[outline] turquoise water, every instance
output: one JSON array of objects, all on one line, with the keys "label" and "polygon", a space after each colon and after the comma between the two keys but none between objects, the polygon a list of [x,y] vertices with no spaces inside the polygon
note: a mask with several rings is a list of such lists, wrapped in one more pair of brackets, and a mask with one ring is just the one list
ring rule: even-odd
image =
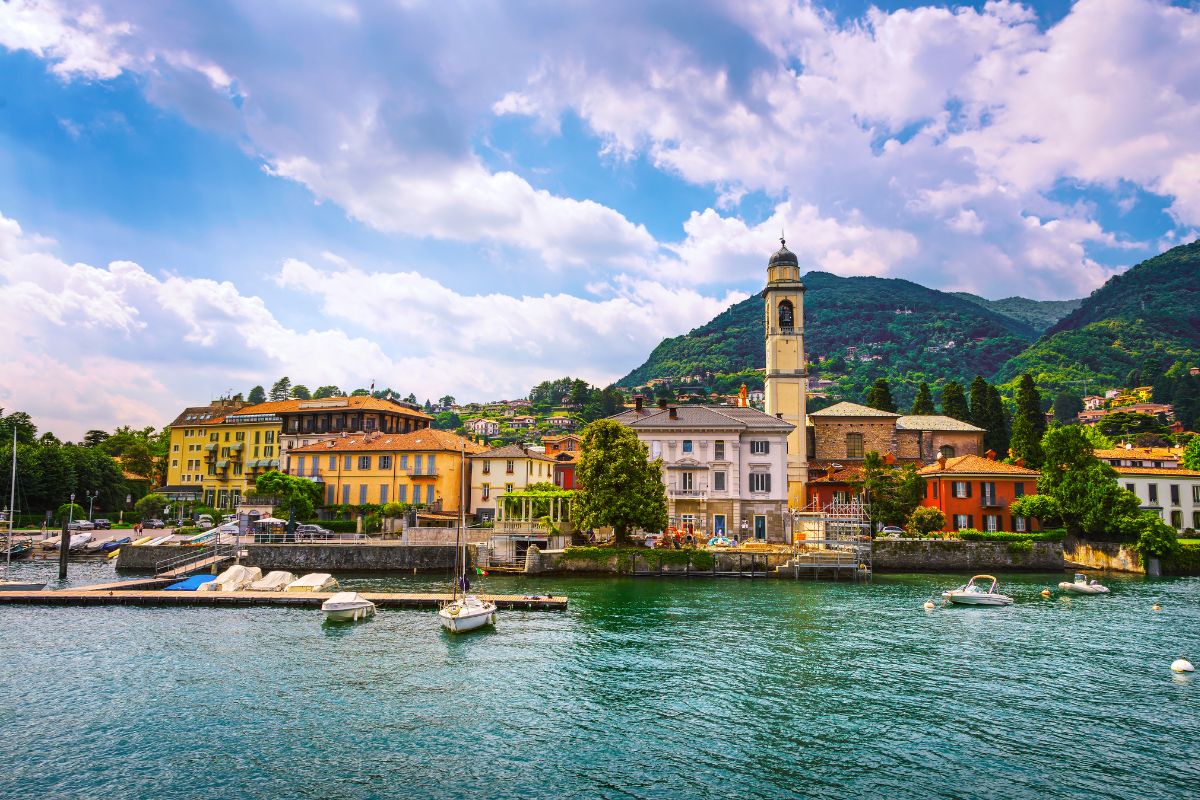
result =
[{"label": "turquoise water", "polygon": [[[432,612],[385,610],[366,624],[330,627],[313,610],[0,607],[1,731],[0,797],[103,798],[388,798],[793,797],[1095,798],[1195,796],[1200,782],[1200,681],[1174,677],[1167,665],[1180,654],[1200,663],[1200,580],[1112,579],[1111,597],[1042,600],[1037,592],[1063,578],[1057,575],[1004,577],[1018,603],[1005,609],[920,608],[961,576],[883,576],[870,585],[775,581],[486,578],[487,591],[567,592],[569,612],[503,612],[496,631],[453,638],[440,632]],[[430,589],[428,579],[344,579],[349,588]],[[73,566],[73,584],[112,578],[110,566]]]}]

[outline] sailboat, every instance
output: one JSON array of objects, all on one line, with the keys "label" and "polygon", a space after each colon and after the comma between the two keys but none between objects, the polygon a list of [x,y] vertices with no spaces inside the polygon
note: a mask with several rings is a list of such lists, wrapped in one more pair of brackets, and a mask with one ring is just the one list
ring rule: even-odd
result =
[{"label": "sailboat", "polygon": [[[454,633],[469,631],[489,625],[495,625],[497,608],[495,603],[467,593],[469,589],[469,581],[466,575],[466,545],[464,536],[465,524],[465,489],[466,467],[464,442],[462,446],[460,466],[460,498],[459,519],[456,540],[455,563],[452,600],[438,611],[441,624],[447,631]],[[463,592],[463,597],[459,597],[460,588]]]},{"label": "sailboat", "polygon": [[[0,581],[0,592],[7,591],[38,591],[44,589],[46,582],[15,581],[10,578],[11,561],[14,555],[12,532],[15,524],[16,512],[15,498],[17,457],[17,437],[16,427],[14,425],[12,447],[12,460],[10,496],[6,544],[4,579]],[[21,552],[17,556],[28,554],[28,547]]]}]

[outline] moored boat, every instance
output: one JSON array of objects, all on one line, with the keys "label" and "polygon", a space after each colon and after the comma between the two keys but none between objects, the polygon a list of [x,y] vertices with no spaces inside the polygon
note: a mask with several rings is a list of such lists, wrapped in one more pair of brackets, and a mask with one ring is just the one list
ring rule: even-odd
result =
[{"label": "moored boat", "polygon": [[198,591],[208,591],[229,592],[241,590],[262,577],[261,569],[257,567],[248,567],[241,565],[234,565],[229,567],[217,576],[212,585],[203,587]]},{"label": "moored boat", "polygon": [[39,582],[12,580],[2,580],[0,583],[0,592],[27,591],[39,591],[45,588],[46,582]]},{"label": "moored boat", "polygon": [[[998,592],[998,580],[992,575],[977,575],[972,577],[968,583],[955,589],[943,592],[942,596],[951,603],[963,605],[988,606],[1006,606],[1013,603],[1013,598]],[[990,582],[990,586],[985,589],[982,584]],[[977,585],[976,581],[982,582]]]},{"label": "moored boat", "polygon": [[462,598],[453,601],[442,608],[439,613],[442,626],[447,630],[455,633],[473,630],[496,623],[496,606],[494,602],[483,600],[474,595],[467,595]]},{"label": "moored boat", "polygon": [[193,575],[166,587],[163,591],[199,591],[209,584],[215,583],[216,578],[211,575]]},{"label": "moored boat", "polygon": [[255,591],[279,592],[285,590],[288,585],[294,582],[297,579],[293,573],[285,571],[271,571],[261,578],[250,584],[249,589]]},{"label": "moored boat", "polygon": [[337,588],[337,581],[328,573],[310,573],[287,585],[285,591],[290,592],[324,592]]},{"label": "moored boat", "polygon": [[321,607],[328,621],[357,621],[374,615],[376,610],[375,604],[356,592],[338,592],[324,602]]},{"label": "moored boat", "polygon": [[1063,581],[1058,584],[1058,588],[1069,593],[1093,595],[1110,593],[1109,588],[1102,585],[1094,579],[1089,580],[1083,573],[1076,573],[1072,582]]}]

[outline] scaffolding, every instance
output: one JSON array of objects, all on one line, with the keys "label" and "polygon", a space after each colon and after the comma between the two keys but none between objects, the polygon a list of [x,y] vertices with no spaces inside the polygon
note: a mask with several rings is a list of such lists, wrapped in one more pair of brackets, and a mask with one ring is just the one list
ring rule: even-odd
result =
[{"label": "scaffolding", "polygon": [[792,513],[792,532],[793,552],[790,560],[778,569],[783,574],[791,573],[794,578],[806,577],[817,578],[827,576],[836,580],[846,577],[856,580],[870,580],[873,573],[872,561],[871,526],[867,506],[856,499],[846,502],[833,502],[823,506],[813,503]]}]

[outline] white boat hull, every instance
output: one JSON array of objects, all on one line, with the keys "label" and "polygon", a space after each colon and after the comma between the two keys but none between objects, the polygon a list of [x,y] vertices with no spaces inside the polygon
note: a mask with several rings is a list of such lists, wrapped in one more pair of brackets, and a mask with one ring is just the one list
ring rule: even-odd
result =
[{"label": "white boat hull", "polygon": [[1070,593],[1091,595],[1106,594],[1111,591],[1106,587],[1099,585],[1082,584],[1069,582],[1059,582],[1058,587],[1062,590]]},{"label": "white boat hull", "polygon": [[496,622],[496,607],[494,603],[485,602],[476,607],[464,606],[458,603],[453,603],[439,611],[439,616],[442,626],[447,630],[454,633],[470,631],[490,625],[494,626]]},{"label": "white boat hull", "polygon": [[986,606],[1006,606],[1013,604],[1013,598],[1004,595],[962,592],[949,592],[942,595],[951,603],[963,605]]},{"label": "white boat hull", "polygon": [[375,614],[376,608],[374,603],[368,603],[364,605],[348,608],[343,608],[332,610],[324,610],[327,620],[332,621],[356,621],[368,618]]}]

